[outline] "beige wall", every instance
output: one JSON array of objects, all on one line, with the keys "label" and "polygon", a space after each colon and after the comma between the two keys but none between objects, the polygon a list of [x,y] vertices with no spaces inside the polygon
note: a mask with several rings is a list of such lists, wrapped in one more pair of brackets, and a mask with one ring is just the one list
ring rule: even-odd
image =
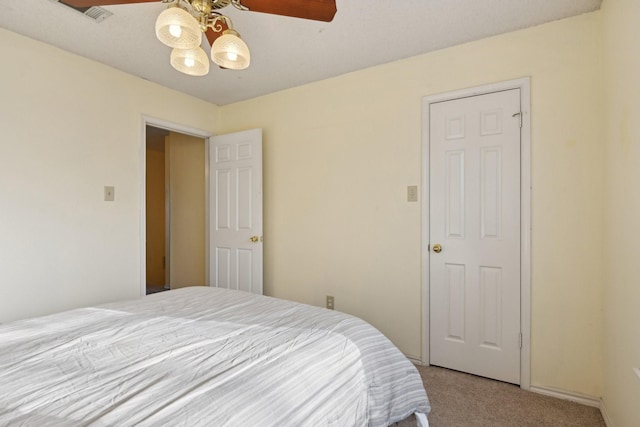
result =
[{"label": "beige wall", "polygon": [[605,261],[604,300],[605,319],[604,348],[605,361],[603,399],[613,426],[618,427],[640,426],[640,379],[632,372],[633,367],[640,368],[640,193],[638,189],[640,184],[640,49],[640,3],[636,0],[604,0],[602,9],[604,42],[605,134],[606,157],[605,228],[605,238],[603,256]]},{"label": "beige wall", "polygon": [[[0,68],[0,245],[0,322],[140,295],[141,114],[213,132],[264,128],[265,293],[323,306],[326,293],[336,296],[336,309],[359,315],[381,329],[408,355],[420,357],[420,204],[406,203],[406,186],[421,183],[421,96],[525,76],[532,76],[533,262],[532,305],[532,383],[603,397],[616,427],[638,424],[638,380],[632,376],[631,366],[639,363],[638,323],[637,244],[639,203],[631,183],[638,182],[638,106],[637,3],[632,0],[604,0],[603,12],[593,13],[436,52],[220,108],[0,29],[0,56],[13,58]],[[102,202],[103,185],[116,186],[116,202]],[[603,333],[602,299],[604,294],[605,328]],[[603,388],[603,347],[606,358]]]},{"label": "beige wall", "polygon": [[170,285],[172,289],[189,286],[205,286],[205,245],[206,241],[205,208],[205,142],[202,138],[171,132],[167,138],[169,178],[170,211]]},{"label": "beige wall", "polygon": [[[0,322],[58,311],[69,308],[139,296],[141,292],[141,213],[143,205],[141,167],[144,151],[141,139],[142,114],[212,132],[216,131],[218,110],[215,106],[5,30],[0,28],[0,57],[5,58],[0,69],[0,196]],[[115,186],[115,202],[103,202],[103,188],[107,185]]]},{"label": "beige wall", "polygon": [[600,13],[592,13],[384,65],[221,108],[221,124],[225,132],[262,126],[264,131],[265,269],[265,293],[321,306],[327,293],[335,296],[336,308],[362,317],[383,331],[406,355],[421,357],[420,305],[421,283],[420,251],[421,205],[406,202],[406,186],[421,183],[421,100],[422,96],[526,76],[532,76],[533,271],[532,276],[532,384],[599,396],[601,392],[602,350],[602,267],[601,258],[603,209],[601,31]]}]

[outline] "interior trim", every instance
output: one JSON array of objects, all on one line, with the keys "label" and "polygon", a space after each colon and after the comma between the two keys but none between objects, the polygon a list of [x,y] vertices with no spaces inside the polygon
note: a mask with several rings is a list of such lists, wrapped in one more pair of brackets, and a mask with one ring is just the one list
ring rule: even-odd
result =
[{"label": "interior trim", "polygon": [[429,254],[428,250],[429,238],[429,168],[429,134],[430,104],[445,101],[513,89],[520,89],[522,121],[521,136],[521,322],[522,344],[520,356],[520,388],[530,390],[531,377],[530,373],[531,357],[531,99],[530,95],[531,77],[522,78],[444,93],[426,96],[422,100],[422,212],[421,216],[422,228],[421,280],[422,284],[421,313],[422,320],[421,329],[422,351],[421,363],[429,366]]},{"label": "interior trim", "polygon": [[[145,115],[141,115],[140,146],[140,253],[140,296],[146,295],[146,186],[146,125],[201,138],[205,140],[205,192],[205,201],[206,217],[208,218],[209,195],[208,180],[209,139],[214,133]],[[207,241],[205,248],[205,258],[206,256],[205,272],[207,279],[209,276],[209,259],[208,252],[209,250],[208,225],[206,225]]]},{"label": "interior trim", "polygon": [[606,405],[602,399],[600,399],[599,398],[600,402],[599,408],[602,416],[607,427],[613,427],[613,423],[610,418],[606,409]]},{"label": "interior trim", "polygon": [[537,386],[531,386],[529,391],[548,396],[570,401],[592,407],[601,408],[601,399],[596,397],[567,391],[551,387]]}]

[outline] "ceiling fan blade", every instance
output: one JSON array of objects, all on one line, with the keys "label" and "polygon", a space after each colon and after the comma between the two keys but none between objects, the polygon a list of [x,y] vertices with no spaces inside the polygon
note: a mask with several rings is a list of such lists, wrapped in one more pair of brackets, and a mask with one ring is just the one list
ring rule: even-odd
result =
[{"label": "ceiling fan blade", "polygon": [[[337,10],[335,0],[240,0],[242,4],[252,11],[313,20],[328,22],[332,21]],[[152,2],[157,2],[160,0],[60,0],[73,7],[80,8],[86,8],[94,6],[104,6],[124,4]]]},{"label": "ceiling fan blade", "polygon": [[250,11],[294,17],[327,22],[332,21],[337,10],[335,0],[241,0],[241,4],[247,7]]},{"label": "ceiling fan blade", "polygon": [[124,4],[138,3],[153,2],[159,2],[159,0],[62,0],[62,2],[73,7],[79,8],[97,6],[104,6]]},{"label": "ceiling fan blade", "polygon": [[222,32],[228,29],[228,27],[227,23],[223,21],[219,21],[217,25],[221,28],[220,31],[215,31],[211,28],[207,28],[206,32],[205,33],[206,36],[210,46],[212,46],[215,40],[222,35]]}]

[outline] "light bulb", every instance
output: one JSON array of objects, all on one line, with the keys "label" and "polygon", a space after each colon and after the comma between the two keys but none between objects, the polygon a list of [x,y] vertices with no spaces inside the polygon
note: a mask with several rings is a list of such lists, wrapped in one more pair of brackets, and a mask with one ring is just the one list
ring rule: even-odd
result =
[{"label": "light bulb", "polygon": [[169,26],[169,32],[173,37],[178,38],[180,37],[182,33],[182,29],[180,25],[173,24]]},{"label": "light bulb", "polygon": [[157,38],[166,45],[174,48],[183,49],[194,49],[201,45],[202,31],[199,23],[194,16],[185,10],[178,7],[170,6],[159,15],[156,21],[155,28]]},{"label": "light bulb", "polygon": [[246,69],[250,63],[250,53],[248,48],[237,32],[231,29],[226,29],[213,43],[211,49],[211,58],[214,63],[223,68],[238,70]]},{"label": "light bulb", "polygon": [[200,46],[195,49],[172,49],[170,61],[171,65],[177,70],[185,74],[193,76],[205,76],[209,71],[209,59]]}]

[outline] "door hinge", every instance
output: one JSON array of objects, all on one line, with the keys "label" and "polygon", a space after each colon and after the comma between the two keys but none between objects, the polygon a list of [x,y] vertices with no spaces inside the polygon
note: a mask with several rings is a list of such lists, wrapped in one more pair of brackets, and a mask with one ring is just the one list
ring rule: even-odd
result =
[{"label": "door hinge", "polygon": [[519,112],[512,115],[512,117],[514,117],[518,116],[519,120],[519,126],[521,129],[523,124],[522,120],[522,116],[523,116],[522,112]]},{"label": "door hinge", "polygon": [[519,333],[518,344],[519,344],[519,348],[522,349],[522,342],[523,336],[522,338],[522,333]]}]

